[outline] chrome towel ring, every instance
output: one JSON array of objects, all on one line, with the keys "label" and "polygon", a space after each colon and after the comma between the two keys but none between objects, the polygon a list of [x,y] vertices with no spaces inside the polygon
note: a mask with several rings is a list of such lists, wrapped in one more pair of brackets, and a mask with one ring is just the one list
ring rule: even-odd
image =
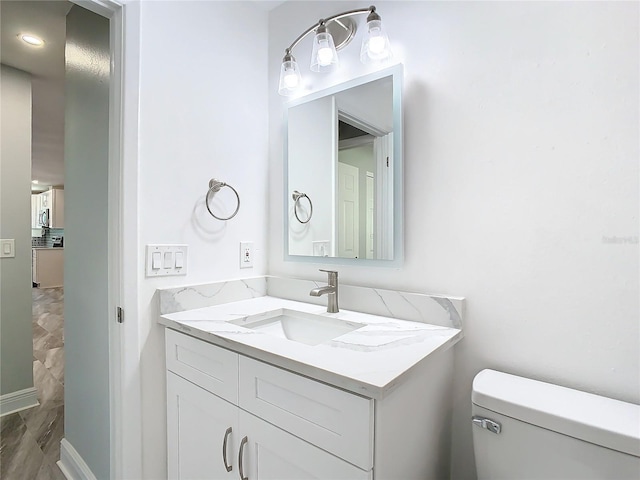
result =
[{"label": "chrome towel ring", "polygon": [[[226,221],[231,219],[238,213],[240,206],[240,198],[238,192],[230,185],[224,182],[222,182],[216,179],[212,178],[209,182],[209,189],[206,194],[205,199],[206,207],[209,213],[215,218],[222,221]],[[237,198],[237,206],[235,210],[229,217],[225,218],[219,217],[214,214],[211,209],[209,203],[209,198],[212,193],[214,195],[224,187],[229,187],[235,194]]]},{"label": "chrome towel ring", "polygon": [[[292,197],[295,203],[293,208],[296,219],[301,223],[304,224],[308,223],[312,217],[313,213],[313,205],[309,197],[304,193],[294,190]],[[310,206],[310,211],[307,219],[303,221],[298,215],[297,208],[299,203],[302,198],[307,198],[308,202]]]}]

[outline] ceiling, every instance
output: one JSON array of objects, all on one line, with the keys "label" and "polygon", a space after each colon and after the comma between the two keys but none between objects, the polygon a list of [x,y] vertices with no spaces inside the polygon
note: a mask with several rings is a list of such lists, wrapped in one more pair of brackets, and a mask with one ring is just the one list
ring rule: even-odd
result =
[{"label": "ceiling", "polygon": [[[70,2],[59,0],[52,1],[2,0],[0,4],[0,63],[31,73],[32,79],[32,179],[38,181],[40,185],[64,185],[64,77],[65,17],[72,6]],[[41,47],[31,47],[17,37],[22,33],[30,33],[43,39],[46,43]]]}]

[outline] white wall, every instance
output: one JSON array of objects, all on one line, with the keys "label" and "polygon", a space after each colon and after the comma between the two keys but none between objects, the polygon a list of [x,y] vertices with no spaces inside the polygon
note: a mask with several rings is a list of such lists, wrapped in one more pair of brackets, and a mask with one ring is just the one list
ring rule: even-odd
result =
[{"label": "white wall", "polygon": [[[487,366],[633,402],[640,402],[638,271],[639,46],[637,2],[376,2],[397,59],[405,64],[405,261],[402,269],[340,267],[340,278],[345,283],[422,292],[443,292],[467,297],[465,338],[456,348],[456,358],[452,479],[474,478],[470,415],[470,388],[473,375]],[[279,66],[285,48],[306,26],[337,11],[370,5],[362,2],[287,2],[270,13],[269,39],[270,175],[269,274],[325,280],[317,266],[282,261],[282,99],[277,93]],[[341,71],[327,75],[312,74],[307,70],[308,41],[294,50],[310,92],[371,70],[358,62],[360,31],[353,44],[341,52]],[[628,237],[628,243],[609,243],[612,237]]]},{"label": "white wall", "polygon": [[[288,111],[288,176],[287,209],[290,226],[288,230],[289,238],[289,255],[313,256],[313,241],[328,241],[332,246],[334,237],[333,221],[335,217],[335,204],[334,200],[335,182],[334,165],[335,161],[336,127],[335,120],[337,116],[334,99],[328,97],[297,105]],[[294,209],[295,203],[292,197],[293,190],[307,194],[313,206],[313,213],[310,220],[303,224],[296,219]],[[298,216],[304,222],[312,212],[307,198],[301,198],[297,210]]]},{"label": "white wall", "polygon": [[[267,222],[268,121],[267,106],[267,12],[247,2],[140,2],[139,172],[138,257],[139,286],[137,319],[140,341],[142,396],[142,465],[144,478],[166,478],[166,403],[164,361],[164,328],[157,324],[155,289],[160,287],[209,282],[264,274]],[[189,245],[188,276],[144,279],[144,247],[150,243],[183,243]],[[238,191],[242,202],[238,215],[227,223],[216,220],[206,212],[204,197],[211,177],[227,182]],[[254,241],[254,268],[239,270],[239,241]],[[218,199],[231,213],[236,198],[221,190]]]},{"label": "white wall", "polygon": [[381,79],[358,86],[339,93],[335,95],[337,108],[339,112],[345,112],[358,119],[362,120],[371,125],[385,132],[393,131],[393,83],[391,77],[386,77]]},{"label": "white wall", "polygon": [[32,101],[31,76],[24,72],[1,64],[0,80],[0,239],[15,239],[15,258],[0,258],[0,330],[1,346],[0,396],[33,387],[33,357],[31,311],[31,232],[30,228],[31,202],[30,190],[31,182],[31,141]]}]

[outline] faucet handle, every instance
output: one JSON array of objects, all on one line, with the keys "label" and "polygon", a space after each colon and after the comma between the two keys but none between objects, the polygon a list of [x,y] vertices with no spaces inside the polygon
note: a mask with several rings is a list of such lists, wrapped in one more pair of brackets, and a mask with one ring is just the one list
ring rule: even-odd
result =
[{"label": "faucet handle", "polygon": [[338,278],[338,272],[336,271],[331,270],[319,269],[319,271],[328,273],[328,279],[329,285],[333,286],[337,286]]}]

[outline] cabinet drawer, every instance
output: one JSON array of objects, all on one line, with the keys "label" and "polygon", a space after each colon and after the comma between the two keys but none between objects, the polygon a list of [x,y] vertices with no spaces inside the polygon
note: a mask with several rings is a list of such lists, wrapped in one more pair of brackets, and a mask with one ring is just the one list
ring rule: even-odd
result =
[{"label": "cabinet drawer", "polygon": [[261,362],[241,356],[239,360],[239,405],[244,409],[269,422],[365,470],[370,470],[373,466],[373,400],[361,397]]},{"label": "cabinet drawer", "polygon": [[175,331],[170,329],[166,329],[166,357],[167,369],[232,403],[237,404],[238,398],[238,354]]}]

